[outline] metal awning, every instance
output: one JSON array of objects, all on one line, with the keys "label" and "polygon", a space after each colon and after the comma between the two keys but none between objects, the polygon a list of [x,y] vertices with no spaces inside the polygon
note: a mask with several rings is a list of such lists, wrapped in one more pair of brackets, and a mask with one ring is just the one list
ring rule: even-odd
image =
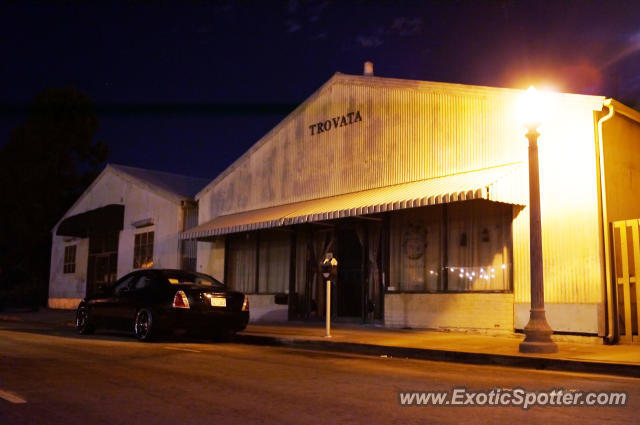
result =
[{"label": "metal awning", "polygon": [[119,231],[123,229],[124,217],[124,205],[116,204],[111,204],[106,206],[95,209],[65,218],[57,228],[56,235],[63,236],[86,237],[92,234]]},{"label": "metal awning", "polygon": [[483,199],[514,204],[525,205],[528,193],[522,185],[523,179],[523,164],[518,163],[423,180],[299,202],[219,216],[208,222],[181,233],[180,239],[200,239],[218,235],[311,222],[329,220],[445,203],[475,199]]}]

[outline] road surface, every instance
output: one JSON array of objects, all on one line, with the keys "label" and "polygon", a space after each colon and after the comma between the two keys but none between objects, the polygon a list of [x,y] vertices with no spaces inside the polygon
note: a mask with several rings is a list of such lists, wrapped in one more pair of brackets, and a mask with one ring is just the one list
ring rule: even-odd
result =
[{"label": "road surface", "polygon": [[[474,424],[481,423],[636,424],[640,423],[640,379],[411,360],[204,341],[175,339],[141,344],[128,335],[103,333],[91,336],[79,336],[69,329],[57,329],[25,323],[0,322],[0,425],[29,424],[199,424]],[[521,387],[529,392],[559,388],[581,391],[625,391],[628,395],[627,405],[622,407],[534,407],[527,410],[517,407],[453,407],[449,406],[401,407],[398,391],[448,391],[461,386],[474,390]]]}]

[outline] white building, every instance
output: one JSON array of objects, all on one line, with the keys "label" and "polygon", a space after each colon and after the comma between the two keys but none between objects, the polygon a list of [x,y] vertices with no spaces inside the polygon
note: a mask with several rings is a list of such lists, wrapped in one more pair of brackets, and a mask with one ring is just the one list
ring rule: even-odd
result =
[{"label": "white building", "polygon": [[197,223],[197,203],[193,200],[196,193],[206,185],[207,180],[162,172],[109,164],[54,227],[51,258],[49,290],[49,306],[53,308],[75,308],[83,297],[94,292],[100,285],[109,283],[137,268],[151,267],[195,269],[195,242],[180,242],[177,235]]}]

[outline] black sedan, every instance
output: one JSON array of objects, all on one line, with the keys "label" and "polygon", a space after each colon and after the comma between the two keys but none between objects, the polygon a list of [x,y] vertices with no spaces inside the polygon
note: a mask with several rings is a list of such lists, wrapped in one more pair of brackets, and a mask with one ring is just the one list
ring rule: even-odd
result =
[{"label": "black sedan", "polygon": [[126,275],[109,287],[101,289],[97,295],[85,298],[79,305],[76,316],[76,328],[82,334],[90,334],[97,328],[132,330],[137,338],[142,341],[149,341],[162,332],[203,332],[215,338],[227,337],[245,328],[249,319],[249,306],[248,297],[242,293],[227,290],[224,284],[205,274],[179,270],[161,269],[149,269],[136,271]]}]

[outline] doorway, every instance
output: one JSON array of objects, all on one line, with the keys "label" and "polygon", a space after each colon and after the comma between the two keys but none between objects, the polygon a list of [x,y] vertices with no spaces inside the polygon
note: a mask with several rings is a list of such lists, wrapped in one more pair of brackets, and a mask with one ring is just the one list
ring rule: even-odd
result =
[{"label": "doorway", "polygon": [[363,249],[354,227],[345,227],[336,232],[337,244],[338,274],[336,291],[337,316],[343,318],[363,318],[364,274]]},{"label": "doorway", "polygon": [[100,286],[107,285],[115,281],[117,276],[117,260],[119,232],[110,232],[91,235],[89,238],[89,252],[87,274],[87,279],[86,296],[90,296],[96,294]]}]

